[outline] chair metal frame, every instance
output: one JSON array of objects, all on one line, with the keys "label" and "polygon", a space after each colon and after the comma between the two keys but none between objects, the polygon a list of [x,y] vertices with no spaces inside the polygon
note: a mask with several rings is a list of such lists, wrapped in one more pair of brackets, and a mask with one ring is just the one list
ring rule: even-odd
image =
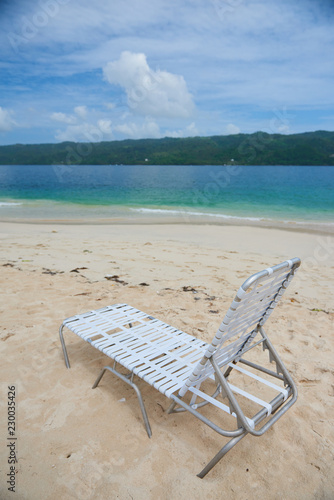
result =
[{"label": "chair metal frame", "polygon": [[[68,356],[63,335],[63,327],[68,328],[114,360],[113,367],[107,366],[103,367],[93,386],[97,387],[107,370],[132,387],[137,396],[148,436],[152,435],[150,424],[140,390],[133,380],[135,375],[152,385],[172,401],[166,413],[189,412],[219,434],[230,439],[198,475],[201,479],[247,434],[262,436],[297,400],[297,389],[295,384],[268,337],[263,326],[279,301],[300,265],[300,259],[295,258],[255,274],[246,280],[240,288],[211,344],[202,341],[125,304],[118,304],[68,318],[60,325],[59,333],[66,366],[70,368]],[[230,380],[233,369],[243,377],[249,377],[254,384],[260,384],[272,392],[278,393],[269,402],[233,385]],[[238,426],[232,430],[227,430],[198,410],[207,405],[217,410],[219,419],[221,410],[235,417]],[[259,346],[269,354],[269,364],[275,362],[276,371],[245,358],[248,352]],[[240,398],[263,407],[254,415],[248,418],[240,404]],[[215,385],[210,394],[205,390],[201,390],[201,386],[206,380]],[[125,375],[117,369],[117,363],[127,368],[129,373]],[[225,397],[229,401],[227,406],[222,401]],[[247,370],[239,365],[247,366]],[[265,420],[264,425],[258,425]]]}]

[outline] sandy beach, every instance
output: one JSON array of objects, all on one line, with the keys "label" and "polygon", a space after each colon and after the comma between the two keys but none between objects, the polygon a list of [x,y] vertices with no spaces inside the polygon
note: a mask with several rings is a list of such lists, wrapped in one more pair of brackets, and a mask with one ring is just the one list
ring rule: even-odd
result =
[{"label": "sandy beach", "polygon": [[[1,358],[1,409],[0,498],[25,500],[190,499],[332,499],[334,495],[334,363],[333,359],[334,345],[334,235],[288,231],[270,228],[181,224],[148,225],[28,224],[1,222],[1,327],[0,336]],[[91,388],[96,376],[109,359],[71,332],[65,333],[71,365],[70,371],[65,366],[58,334],[59,325],[69,316],[115,303],[127,303],[210,343],[240,284],[251,274],[295,256],[302,258],[302,267],[268,323],[268,334],[298,386],[299,396],[297,403],[262,438],[246,437],[202,480],[195,476],[227,441],[189,414],[167,415],[168,399],[144,383],[139,383],[151,423],[153,435],[150,440],[146,435],[136,397],[132,390],[107,373],[97,390]],[[7,402],[8,385],[16,387],[17,453],[15,493],[8,491]],[[106,275],[118,277],[117,281],[106,279]]]}]

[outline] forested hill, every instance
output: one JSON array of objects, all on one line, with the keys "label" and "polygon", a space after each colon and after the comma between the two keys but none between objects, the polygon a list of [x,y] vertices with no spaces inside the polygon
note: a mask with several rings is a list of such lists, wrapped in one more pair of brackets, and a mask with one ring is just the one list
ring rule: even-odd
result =
[{"label": "forested hill", "polygon": [[334,165],[334,132],[318,131],[308,133],[285,135],[259,132],[252,134],[241,134],[224,136],[127,140],[118,141],[82,143],[66,142],[54,144],[46,144],[26,145],[18,144],[6,146],[0,146],[0,165],[17,164],[120,164],[207,165],[239,164],[244,165]]}]

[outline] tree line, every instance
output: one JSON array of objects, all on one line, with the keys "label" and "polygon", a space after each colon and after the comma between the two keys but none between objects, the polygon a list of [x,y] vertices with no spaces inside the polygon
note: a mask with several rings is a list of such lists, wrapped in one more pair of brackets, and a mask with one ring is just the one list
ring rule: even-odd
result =
[{"label": "tree line", "polygon": [[67,165],[90,164],[144,164],[167,165],[226,165],[230,164],[251,165],[334,165],[334,132],[322,131],[286,135],[261,132],[223,136],[174,138],[126,140],[84,143],[66,142],[51,144],[19,144],[4,146],[0,146],[0,164],[5,165],[18,164],[37,165],[46,165],[63,164]]}]

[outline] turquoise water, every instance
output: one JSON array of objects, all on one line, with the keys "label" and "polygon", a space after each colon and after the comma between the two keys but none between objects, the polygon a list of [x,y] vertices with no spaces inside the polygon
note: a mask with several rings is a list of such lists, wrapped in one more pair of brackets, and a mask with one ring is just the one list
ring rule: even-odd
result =
[{"label": "turquoise water", "polygon": [[202,217],[211,218],[213,222],[235,218],[253,220],[291,221],[334,224],[334,167],[232,166],[154,166],[150,165],[136,166],[60,166],[0,166],[0,218],[39,219],[121,219],[134,220],[139,217],[179,217],[193,220]]}]

